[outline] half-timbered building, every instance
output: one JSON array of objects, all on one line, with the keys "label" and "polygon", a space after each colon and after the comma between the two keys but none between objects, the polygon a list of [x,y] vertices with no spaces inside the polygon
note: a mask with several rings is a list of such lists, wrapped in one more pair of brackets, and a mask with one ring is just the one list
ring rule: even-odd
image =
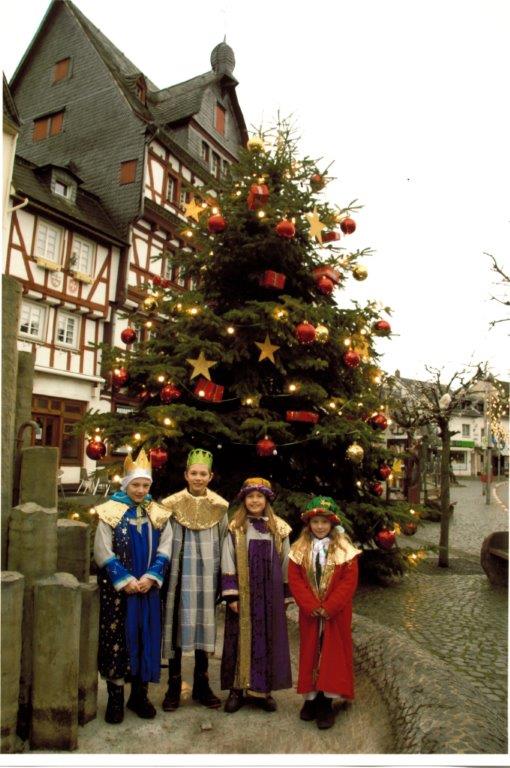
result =
[{"label": "half-timbered building", "polygon": [[14,175],[12,204],[28,197],[30,203],[12,216],[4,270],[22,281],[24,297],[19,333],[19,347],[36,351],[33,413],[41,428],[38,437],[42,444],[58,445],[65,482],[78,482],[80,467],[92,467],[84,455],[83,440],[74,437],[70,423],[91,407],[105,410],[123,405],[107,386],[96,344],[103,341],[122,347],[120,334],[126,324],[123,312],[140,304],[146,294],[143,288],[156,274],[186,288],[171,258],[178,249],[193,247],[186,237],[185,206],[191,202],[191,189],[201,189],[205,198],[214,195],[214,188],[248,137],[236,93],[234,51],[223,41],[212,50],[211,70],[187,81],[160,90],[95,27],[70,0],[53,0],[10,84],[21,121]]}]

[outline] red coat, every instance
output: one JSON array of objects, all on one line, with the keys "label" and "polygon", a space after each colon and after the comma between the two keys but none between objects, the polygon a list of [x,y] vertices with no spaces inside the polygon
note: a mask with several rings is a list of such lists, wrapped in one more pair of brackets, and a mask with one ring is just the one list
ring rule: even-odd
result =
[{"label": "red coat", "polygon": [[[336,566],[326,592],[321,601],[310,586],[305,567],[289,560],[288,577],[289,586],[299,608],[300,649],[297,693],[306,693],[317,690],[335,693],[347,699],[354,699],[354,684],[351,625],[352,615],[352,599],[356,589],[358,577],[357,557]],[[313,672],[317,659],[318,638],[320,618],[311,616],[312,611],[322,606],[331,618],[323,621],[323,641],[318,667],[317,680],[313,680]]]}]

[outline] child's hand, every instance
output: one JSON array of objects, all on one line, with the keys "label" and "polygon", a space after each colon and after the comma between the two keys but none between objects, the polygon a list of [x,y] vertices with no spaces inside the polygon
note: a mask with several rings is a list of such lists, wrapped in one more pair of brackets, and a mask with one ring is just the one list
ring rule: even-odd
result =
[{"label": "child's hand", "polygon": [[148,592],[157,582],[153,579],[147,576],[143,576],[138,582],[139,588],[139,592],[144,594]]},{"label": "child's hand", "polygon": [[123,587],[123,591],[127,593],[128,594],[136,594],[140,591],[139,588],[139,583],[137,579],[133,578]]},{"label": "child's hand", "polygon": [[319,609],[319,615],[323,618],[327,620],[330,618],[330,617],[326,610],[322,607],[320,608]]},{"label": "child's hand", "polygon": [[316,608],[310,613],[311,617],[320,617],[321,615],[321,610],[323,610],[319,607],[320,608]]},{"label": "child's hand", "polygon": [[230,609],[236,613],[239,613],[239,603],[238,601],[234,601],[228,604]]}]

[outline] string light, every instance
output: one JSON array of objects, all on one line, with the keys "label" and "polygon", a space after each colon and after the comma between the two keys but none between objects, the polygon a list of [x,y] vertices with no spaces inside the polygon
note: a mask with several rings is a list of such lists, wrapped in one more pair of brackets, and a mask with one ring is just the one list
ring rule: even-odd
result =
[{"label": "string light", "polygon": [[172,420],[170,418],[166,417],[163,422],[165,426],[172,426],[173,424]]},{"label": "string light", "polygon": [[161,375],[157,377],[157,381],[161,383],[163,383],[165,380],[165,376],[163,375]]},{"label": "string light", "polygon": [[262,219],[263,218],[266,216],[265,212],[263,210],[259,210],[257,213],[258,218]]},{"label": "string light", "polygon": [[139,441],[141,438],[141,434],[137,432],[137,433],[134,434],[133,437],[134,440]]},{"label": "string light", "polygon": [[152,321],[148,321],[145,323],[145,327],[149,329],[152,328],[153,324]]},{"label": "string light", "polygon": [[344,343],[345,346],[350,346],[351,344],[351,340],[350,338],[346,338],[343,343]]},{"label": "string light", "polygon": [[227,329],[227,333],[230,335],[234,335],[235,333],[235,328],[232,326],[228,326]]}]

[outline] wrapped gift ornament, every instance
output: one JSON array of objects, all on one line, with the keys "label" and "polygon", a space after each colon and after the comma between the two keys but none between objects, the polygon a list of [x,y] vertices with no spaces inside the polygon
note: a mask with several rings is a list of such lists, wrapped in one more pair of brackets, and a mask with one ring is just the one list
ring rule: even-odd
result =
[{"label": "wrapped gift ornament", "polygon": [[260,277],[260,284],[262,287],[280,290],[284,288],[286,280],[286,274],[280,273],[270,270],[266,270]]},{"label": "wrapped gift ornament", "polygon": [[224,387],[206,379],[204,377],[200,377],[195,385],[194,394],[201,399],[211,402],[220,402],[223,397]]},{"label": "wrapped gift ornament", "polygon": [[287,411],[285,417],[287,422],[295,422],[316,424],[319,420],[319,415],[313,412],[309,411]]},{"label": "wrapped gift ornament", "polygon": [[313,271],[313,276],[316,283],[320,278],[325,277],[327,278],[336,285],[338,285],[341,279],[341,275],[339,271],[333,267],[325,266],[318,266]]},{"label": "wrapped gift ornament", "polygon": [[269,196],[269,189],[267,185],[263,184],[252,184],[247,197],[247,203],[249,210],[257,210],[267,203]]}]

